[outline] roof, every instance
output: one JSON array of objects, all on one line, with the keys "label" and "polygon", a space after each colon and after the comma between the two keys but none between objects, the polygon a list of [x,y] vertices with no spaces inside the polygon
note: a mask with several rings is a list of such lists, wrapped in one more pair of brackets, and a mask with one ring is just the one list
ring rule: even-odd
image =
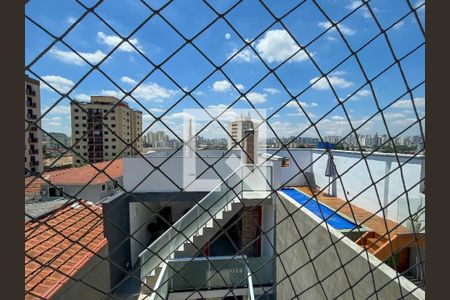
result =
[{"label": "roof", "polygon": [[42,173],[40,177],[31,176],[25,178],[25,196],[31,196],[41,192],[41,186],[47,182],[43,178],[54,184],[67,185],[84,185],[88,183],[93,185],[102,184],[111,181],[110,177],[116,179],[123,176],[123,159],[120,158],[113,161],[107,161],[93,164],[96,168],[105,172],[108,176],[103,173],[99,173],[93,166],[89,164],[81,167],[76,167],[58,170],[50,171]]},{"label": "roof", "polygon": [[57,208],[62,206],[67,203],[68,203],[68,199],[64,199],[60,200],[46,201],[40,202],[26,203],[25,206],[25,222],[31,221],[30,217],[35,218],[40,218],[53,211]]},{"label": "roof", "polygon": [[48,216],[38,222],[32,221],[25,223],[25,283],[26,299],[42,298],[46,299],[50,298],[83,266],[101,249],[108,243],[104,236],[102,208],[84,201],[78,201],[76,206],[72,205],[56,210],[53,216]]}]

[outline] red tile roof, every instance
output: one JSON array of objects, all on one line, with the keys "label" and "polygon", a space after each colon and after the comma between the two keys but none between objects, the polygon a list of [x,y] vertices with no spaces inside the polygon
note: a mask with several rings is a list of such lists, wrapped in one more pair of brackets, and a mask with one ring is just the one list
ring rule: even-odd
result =
[{"label": "red tile roof", "polygon": [[108,243],[104,236],[102,207],[79,200],[77,207],[72,205],[58,210],[54,215],[41,219],[41,223],[32,221],[25,223],[25,285],[26,299],[50,298],[85,264],[101,249]]},{"label": "red tile roof", "polygon": [[[94,167],[89,164],[84,166],[52,171],[42,173],[41,176],[54,184],[75,185],[83,185],[88,183],[93,184],[102,184],[111,180],[110,178],[103,173],[99,173]],[[93,164],[97,169],[102,170],[112,178],[116,179],[123,176],[123,159],[117,159],[112,162],[108,161]],[[32,176],[25,178],[25,196],[31,196],[40,192],[42,184],[47,183],[41,178]]]}]

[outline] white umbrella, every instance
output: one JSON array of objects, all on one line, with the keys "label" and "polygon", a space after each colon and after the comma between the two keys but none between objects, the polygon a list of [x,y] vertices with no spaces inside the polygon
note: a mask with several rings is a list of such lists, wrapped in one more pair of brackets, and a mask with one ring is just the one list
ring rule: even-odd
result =
[{"label": "white umbrella", "polygon": [[328,152],[328,158],[325,172],[325,176],[329,177],[328,194],[328,196],[331,196],[330,190],[331,186],[331,178],[333,178],[337,176],[337,172],[336,169],[331,152]]}]

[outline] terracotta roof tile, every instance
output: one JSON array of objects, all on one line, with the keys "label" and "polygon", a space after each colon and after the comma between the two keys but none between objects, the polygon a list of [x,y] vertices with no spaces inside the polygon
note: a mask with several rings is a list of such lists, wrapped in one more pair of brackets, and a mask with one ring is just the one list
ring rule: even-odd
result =
[{"label": "terracotta roof tile", "polygon": [[[25,223],[25,289],[27,299],[35,299],[36,296],[48,299],[76,273],[91,257],[106,245],[107,241],[104,237],[102,207],[83,201],[79,201],[77,206],[72,205],[58,210],[51,216],[41,219],[42,224],[32,221]],[[52,226],[56,226],[66,237],[55,231]],[[77,242],[86,247],[86,249],[80,246]]]},{"label": "terracotta roof tile", "polygon": [[[40,176],[55,184],[74,185],[82,185],[86,184],[92,180],[91,184],[102,184],[111,180],[109,177],[103,173],[99,173],[95,168],[90,165],[85,165],[85,166],[51,171],[42,173]],[[123,173],[123,159],[115,159],[111,164],[111,161],[107,161],[93,164],[97,169],[102,170],[112,178],[115,179],[122,177]],[[31,176],[25,178],[25,196],[32,196],[40,193],[41,186],[46,183],[42,178]]]}]

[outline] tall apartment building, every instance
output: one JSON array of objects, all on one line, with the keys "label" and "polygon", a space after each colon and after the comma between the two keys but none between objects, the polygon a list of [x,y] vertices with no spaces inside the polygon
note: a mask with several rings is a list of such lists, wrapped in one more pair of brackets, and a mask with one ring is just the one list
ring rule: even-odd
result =
[{"label": "tall apartment building", "polygon": [[[232,122],[228,126],[228,132],[231,136],[228,136],[228,149],[235,149],[240,150],[244,149],[247,154],[244,157],[244,163],[255,163],[258,141],[258,131],[254,129],[254,124],[251,120],[250,116],[245,117],[241,116],[240,118]],[[248,137],[243,140],[244,136]],[[234,143],[240,143],[238,145]]]},{"label": "tall apartment building", "polygon": [[[142,133],[142,112],[130,108],[126,102],[120,102],[117,98],[109,96],[91,96],[91,102],[85,102],[71,103],[71,112],[72,144],[76,152],[86,160],[93,163],[114,159],[118,156],[128,156],[137,154],[137,152],[142,152],[142,145],[141,138],[136,139]],[[83,159],[78,156],[74,158],[74,165],[77,166],[86,163]],[[133,148],[126,145],[133,141]]]},{"label": "tall apartment building", "polygon": [[41,126],[41,121],[36,122],[36,120],[41,116],[40,99],[40,82],[25,75],[25,120],[36,123],[34,124],[25,123],[25,175],[29,175],[32,172],[40,173],[44,170],[43,161],[42,134],[36,125]]}]

